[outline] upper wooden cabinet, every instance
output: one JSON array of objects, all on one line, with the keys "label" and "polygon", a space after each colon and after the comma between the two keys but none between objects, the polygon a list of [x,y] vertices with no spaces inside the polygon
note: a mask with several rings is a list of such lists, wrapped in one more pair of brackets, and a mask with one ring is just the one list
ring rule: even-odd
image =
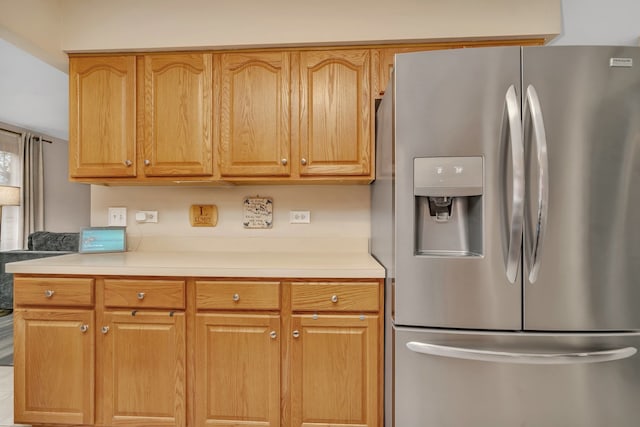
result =
[{"label": "upper wooden cabinet", "polygon": [[212,75],[213,71],[212,54],[161,54],[144,56],[144,136],[143,153],[144,175],[152,177],[165,176],[209,176],[213,175],[212,142]]},{"label": "upper wooden cabinet", "polygon": [[304,51],[300,53],[299,131],[300,176],[371,176],[373,167],[372,114],[372,102],[370,82],[370,49],[346,49],[344,50],[330,50]]},{"label": "upper wooden cabinet", "polygon": [[222,177],[245,176],[288,176],[290,172],[291,142],[290,128],[291,121],[290,94],[291,78],[289,52],[263,52],[259,53],[233,53],[220,55],[221,69],[221,81],[218,86],[221,105],[220,110],[219,147]]},{"label": "upper wooden cabinet", "polygon": [[136,56],[126,56],[70,57],[69,79],[70,114],[69,133],[69,177],[134,177],[136,173],[136,123],[135,98]]}]

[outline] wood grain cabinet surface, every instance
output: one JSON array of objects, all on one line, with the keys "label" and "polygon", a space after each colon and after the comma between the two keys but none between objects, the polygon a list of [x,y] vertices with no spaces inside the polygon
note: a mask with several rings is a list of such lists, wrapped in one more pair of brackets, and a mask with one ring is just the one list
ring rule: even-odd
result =
[{"label": "wood grain cabinet surface", "polygon": [[290,175],[291,167],[291,76],[289,52],[259,52],[257,53],[229,53],[220,55],[221,69],[220,73],[221,81],[218,86],[220,101],[219,149],[222,177],[242,176],[247,177],[263,176],[285,177]]},{"label": "wood grain cabinet surface", "polygon": [[318,426],[382,427],[382,344],[383,340],[382,281],[357,279],[320,281],[300,280],[147,277],[66,277],[16,274],[16,287],[41,296],[43,284],[65,295],[63,288],[68,283],[69,294],[91,294],[91,304],[76,306],[76,298],[58,299],[60,307],[25,298],[16,298],[15,323],[15,421],[38,426],[53,423],[63,426],[135,427],[245,426],[289,427]]},{"label": "wood grain cabinet surface", "polygon": [[372,140],[373,114],[370,80],[370,49],[350,49],[349,50],[313,51],[302,51],[300,55],[299,74],[300,72],[299,117],[300,176],[369,176],[373,168],[373,144]]},{"label": "wood grain cabinet surface", "polygon": [[213,113],[212,108],[213,58],[211,53],[175,53],[171,54],[144,54],[144,140],[142,158],[145,177],[176,177],[191,176],[205,177],[213,175],[213,148],[212,127]]},{"label": "wood grain cabinet surface", "polygon": [[69,62],[69,177],[74,178],[85,178],[108,177],[120,178],[136,176],[136,58],[132,55],[110,55],[93,57],[70,57]]}]

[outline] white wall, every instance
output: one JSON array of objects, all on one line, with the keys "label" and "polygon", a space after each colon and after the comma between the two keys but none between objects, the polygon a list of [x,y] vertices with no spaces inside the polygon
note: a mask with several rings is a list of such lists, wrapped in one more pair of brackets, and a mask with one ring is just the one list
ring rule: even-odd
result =
[{"label": "white wall", "polygon": [[560,0],[539,0],[535,1],[493,0],[488,1],[466,0],[271,0],[188,0],[184,1],[166,0],[62,0],[63,32],[63,48],[67,51],[140,49],[158,48],[211,47],[330,43],[350,43],[368,41],[392,40],[523,37],[557,35],[560,31]]},{"label": "white wall", "polygon": [[73,183],[68,180],[68,143],[64,141],[55,141],[51,144],[47,143],[43,144],[44,180],[44,227],[45,231],[66,232],[77,232],[82,227],[90,225],[90,185]]},{"label": "white wall", "polygon": [[640,0],[562,0],[563,29],[560,36],[553,40],[551,44],[562,45],[619,45],[638,46],[640,42]]},{"label": "white wall", "polygon": [[[275,186],[239,186],[218,188],[196,187],[114,187],[92,186],[91,224],[95,226],[106,226],[108,207],[128,207],[127,234],[148,236],[197,237],[270,237],[277,238],[300,237],[327,237],[368,238],[370,234],[369,185],[304,185],[300,186],[286,185]],[[244,197],[272,197],[274,206],[272,229],[244,229],[242,222]],[[191,204],[215,204],[218,208],[218,225],[214,227],[190,227],[189,210]],[[137,224],[134,219],[135,210],[159,210],[159,224]],[[311,224],[289,224],[289,210],[311,210]]]}]

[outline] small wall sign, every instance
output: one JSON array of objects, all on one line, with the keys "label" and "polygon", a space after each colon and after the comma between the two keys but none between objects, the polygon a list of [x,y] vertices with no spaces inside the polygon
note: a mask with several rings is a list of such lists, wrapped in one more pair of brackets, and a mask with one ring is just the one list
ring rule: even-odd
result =
[{"label": "small wall sign", "polygon": [[249,229],[267,229],[272,228],[273,220],[273,202],[271,198],[265,197],[246,197],[243,202],[243,227]]},{"label": "small wall sign", "polygon": [[190,210],[190,223],[192,227],[213,227],[217,225],[217,205],[191,205]]}]

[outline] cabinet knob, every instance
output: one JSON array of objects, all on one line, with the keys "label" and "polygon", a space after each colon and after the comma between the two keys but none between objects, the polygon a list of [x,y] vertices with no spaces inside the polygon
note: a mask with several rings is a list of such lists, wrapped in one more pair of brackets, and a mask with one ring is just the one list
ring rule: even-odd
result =
[{"label": "cabinet knob", "polygon": [[337,295],[333,295],[331,298],[332,303],[337,303],[339,299]]},{"label": "cabinet knob", "polygon": [[294,330],[292,334],[292,335],[294,338],[298,338],[300,335],[299,331],[298,330]]},{"label": "cabinet knob", "polygon": [[304,165],[308,164],[307,163],[307,159],[303,158],[301,160],[301,164]]},{"label": "cabinet knob", "polygon": [[151,163],[151,161],[147,159],[144,160],[144,165],[147,166],[149,166]]},{"label": "cabinet knob", "polygon": [[270,337],[273,339],[277,338],[277,334],[276,331],[271,331],[270,333]]},{"label": "cabinet knob", "polygon": [[137,297],[139,300],[143,300],[145,297],[145,293],[143,292],[139,292],[137,293]]},{"label": "cabinet knob", "polygon": [[233,300],[233,301],[237,302],[241,299],[240,298],[239,294],[235,293],[232,298]]},{"label": "cabinet knob", "polygon": [[55,291],[53,290],[45,290],[44,294],[46,298],[50,298],[54,295]]},{"label": "cabinet knob", "polygon": [[80,326],[80,330],[82,333],[86,333],[88,331],[89,327],[87,324],[84,324]]},{"label": "cabinet knob", "polygon": [[124,164],[128,167],[130,167],[132,165],[132,161],[128,159],[126,160],[125,160]]},{"label": "cabinet knob", "polygon": [[110,328],[108,327],[110,326],[103,326],[101,329],[102,334],[107,334]]},{"label": "cabinet knob", "polygon": [[283,165],[287,165],[288,161],[286,158],[282,158],[284,159],[281,159],[281,164]]}]

